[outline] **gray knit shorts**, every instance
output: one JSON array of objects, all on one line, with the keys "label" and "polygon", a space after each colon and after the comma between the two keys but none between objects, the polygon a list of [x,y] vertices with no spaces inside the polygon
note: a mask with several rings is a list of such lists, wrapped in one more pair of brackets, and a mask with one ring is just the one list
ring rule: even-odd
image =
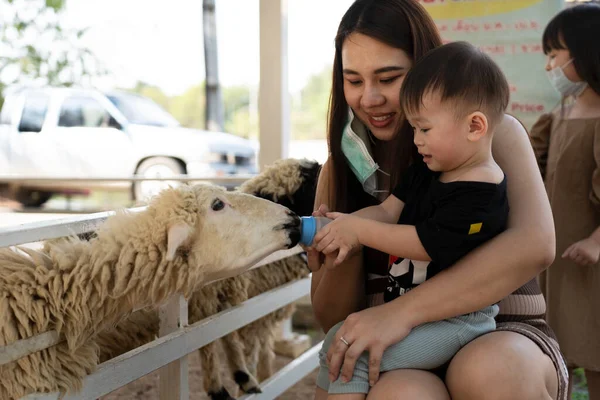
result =
[{"label": "gray knit shorts", "polygon": [[[421,325],[413,329],[405,339],[387,348],[384,352],[380,366],[381,372],[399,369],[412,369],[431,370],[446,363],[465,345],[479,336],[494,330],[496,326],[494,317],[498,314],[499,309],[497,305],[493,305],[482,310],[454,318]],[[335,382],[330,382],[328,377],[329,371],[326,358],[327,353],[336,333],[344,322],[340,322],[329,330],[324,341],[323,346],[319,354],[320,369],[317,378],[317,386],[331,394],[352,393],[368,393],[369,389],[368,371],[369,361],[368,353],[364,352],[356,362],[352,378],[349,382],[345,383],[338,378]]]}]

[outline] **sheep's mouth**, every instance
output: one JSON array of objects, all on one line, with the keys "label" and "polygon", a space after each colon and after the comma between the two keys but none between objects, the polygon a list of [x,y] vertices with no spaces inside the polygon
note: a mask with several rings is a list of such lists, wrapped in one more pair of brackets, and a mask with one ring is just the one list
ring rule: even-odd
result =
[{"label": "sheep's mouth", "polygon": [[301,229],[296,228],[294,229],[289,231],[288,233],[288,237],[290,241],[288,245],[288,249],[295,247],[299,242],[301,237],[300,230]]},{"label": "sheep's mouth", "polygon": [[289,242],[287,246],[288,249],[294,247],[299,243],[301,235],[300,232],[301,221],[299,217],[291,211],[287,211],[290,218],[285,224],[281,224],[274,229],[279,230],[285,230],[288,235]]}]

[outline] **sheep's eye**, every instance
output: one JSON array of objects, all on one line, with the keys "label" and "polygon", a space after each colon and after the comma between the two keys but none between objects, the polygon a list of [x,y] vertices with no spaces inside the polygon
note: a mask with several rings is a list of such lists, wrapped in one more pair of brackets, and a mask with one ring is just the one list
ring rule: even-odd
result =
[{"label": "sheep's eye", "polygon": [[219,211],[225,208],[225,203],[221,200],[217,198],[212,202],[211,207],[213,211]]}]

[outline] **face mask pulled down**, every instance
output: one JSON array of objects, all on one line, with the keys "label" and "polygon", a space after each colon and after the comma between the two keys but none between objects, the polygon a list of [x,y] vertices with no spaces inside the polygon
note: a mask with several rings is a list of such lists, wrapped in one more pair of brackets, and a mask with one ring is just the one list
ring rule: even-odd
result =
[{"label": "face mask pulled down", "polygon": [[378,189],[377,175],[376,172],[379,171],[389,176],[389,175],[380,169],[378,164],[373,159],[371,151],[369,132],[362,122],[356,118],[350,109],[348,121],[342,133],[341,149],[350,168],[363,187],[364,191],[374,197],[379,198],[380,193],[387,193],[387,191]]},{"label": "face mask pulled down", "polygon": [[573,62],[573,59],[571,59],[562,66],[556,67],[547,72],[548,77],[553,87],[563,96],[573,96],[578,97],[587,87],[587,82],[573,82],[567,78],[563,71],[569,64]]}]

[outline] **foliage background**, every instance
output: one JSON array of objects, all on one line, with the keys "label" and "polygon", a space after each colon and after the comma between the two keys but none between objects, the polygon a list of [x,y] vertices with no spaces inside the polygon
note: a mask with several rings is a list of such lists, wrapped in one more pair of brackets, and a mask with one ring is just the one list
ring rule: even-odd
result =
[{"label": "foliage background", "polygon": [[[18,84],[61,86],[92,86],[93,79],[111,73],[93,53],[81,43],[87,29],[67,29],[61,21],[66,5],[66,0],[0,0],[0,107],[7,87]],[[321,73],[311,76],[304,88],[291,96],[291,134],[293,139],[325,139],[327,109],[331,84],[331,67],[327,66]],[[205,105],[204,83],[192,86],[178,95],[168,96],[158,87],[139,81],[134,87],[121,89],[135,92],[150,98],[167,110],[184,126],[203,129]],[[258,139],[257,88],[248,86],[222,87],[225,112],[225,131],[247,138]]]},{"label": "foliage background", "polygon": [[[326,130],[326,120],[331,82],[331,67],[325,67],[321,73],[311,76],[302,91],[290,97],[291,107],[291,129],[292,137],[297,140],[308,139],[324,139]],[[204,129],[204,83],[191,87],[182,94],[169,97],[159,88],[139,81],[134,88],[127,89],[150,98],[159,104],[172,114],[183,126]],[[225,131],[242,137],[256,139],[258,135],[257,97],[257,88],[246,86],[222,87],[225,110]]]}]

